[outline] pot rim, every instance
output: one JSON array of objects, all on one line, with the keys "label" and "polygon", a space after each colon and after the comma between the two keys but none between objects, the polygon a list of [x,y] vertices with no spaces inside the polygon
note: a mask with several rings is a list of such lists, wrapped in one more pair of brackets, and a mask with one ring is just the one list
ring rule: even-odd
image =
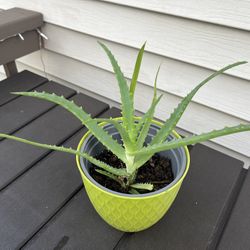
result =
[{"label": "pot rim", "polygon": [[[140,194],[136,195],[132,194],[126,194],[117,192],[104,187],[100,184],[96,186],[96,181],[88,178],[84,172],[81,165],[81,161],[80,160],[81,156],[77,155],[76,154],[76,158],[77,166],[81,174],[84,178],[85,180],[89,182],[89,184],[94,185],[98,190],[106,193],[113,196],[121,198],[130,199],[136,199],[141,198],[145,199],[159,196],[163,194],[172,190],[173,189],[182,182],[185,177],[186,176],[189,169],[190,163],[190,155],[187,146],[183,146],[186,157],[186,165],[185,170],[182,175],[179,178],[173,185],[166,189],[165,190],[164,187],[160,193],[161,188],[157,193],[153,192],[145,194]],[[88,130],[84,135],[80,141],[78,145],[77,150],[80,151],[83,144],[86,140],[88,137],[92,135],[90,131]],[[174,130],[171,131],[172,135],[173,135],[178,139],[182,137]],[[153,119],[152,123],[161,127],[163,123]],[[110,123],[106,122],[103,122],[98,125],[100,126],[104,126]],[[118,118],[113,118],[114,120],[118,120],[118,121],[122,120],[122,117],[116,117]],[[140,117],[135,117],[136,121],[140,119]],[[170,182],[170,184],[166,186],[166,187],[172,184]]]}]

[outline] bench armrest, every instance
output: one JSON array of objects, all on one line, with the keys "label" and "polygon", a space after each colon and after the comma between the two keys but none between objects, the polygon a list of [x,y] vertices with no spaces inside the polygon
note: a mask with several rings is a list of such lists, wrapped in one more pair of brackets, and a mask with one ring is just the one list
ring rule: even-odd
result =
[{"label": "bench armrest", "polygon": [[1,53],[0,61],[0,65],[4,65],[7,76],[17,73],[16,67],[14,61],[18,58],[40,49],[39,35],[36,29],[41,27],[43,24],[43,18],[42,14],[37,12],[19,8],[11,8],[13,9],[4,10],[0,11],[0,55]]}]

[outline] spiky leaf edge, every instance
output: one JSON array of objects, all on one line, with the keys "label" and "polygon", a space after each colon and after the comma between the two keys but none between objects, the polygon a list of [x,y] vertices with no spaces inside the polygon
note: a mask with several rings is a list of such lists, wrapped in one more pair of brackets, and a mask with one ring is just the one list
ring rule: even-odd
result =
[{"label": "spiky leaf edge", "polygon": [[137,156],[145,154],[147,155],[151,155],[158,152],[181,147],[205,141],[222,136],[240,132],[250,131],[250,125],[246,124],[239,124],[241,125],[231,127],[227,127],[223,129],[218,130],[214,130],[209,132],[198,135],[193,136],[180,139],[173,140],[169,142],[166,142],[146,147],[134,153]]},{"label": "spiky leaf edge", "polygon": [[137,141],[137,148],[141,149],[143,145],[148,134],[149,129],[153,118],[154,116],[155,109],[156,107],[163,95],[160,95],[157,99],[157,83],[158,75],[160,70],[160,66],[159,66],[157,71],[154,83],[154,93],[151,105],[147,112],[146,112],[137,125],[137,129],[139,134]]},{"label": "spiky leaf edge", "polygon": [[114,56],[107,46],[100,42],[98,42],[108,56],[111,63],[118,82],[119,87],[120,91],[122,109],[122,113],[124,121],[124,126],[131,139],[133,137],[134,123],[134,109],[133,100],[130,96],[130,94],[128,86],[125,78]]},{"label": "spiky leaf edge", "polygon": [[115,128],[116,128],[120,135],[124,145],[126,149],[129,149],[133,147],[132,143],[127,132],[124,128],[120,123],[119,121],[115,120],[112,118],[109,119],[105,118],[95,118],[95,120],[99,123],[104,123],[102,122],[109,124],[113,124]]},{"label": "spiky leaf edge", "polygon": [[95,169],[95,171],[113,180],[117,182],[123,187],[125,188],[125,186],[126,188],[125,183],[122,182],[116,175],[112,174],[109,172],[99,169]]},{"label": "spiky leaf edge", "polygon": [[227,70],[240,65],[247,63],[246,61],[240,61],[242,62],[237,62],[224,67],[216,72],[215,72],[204,80],[193,89],[181,102],[170,116],[170,117],[164,124],[153,139],[150,144],[151,145],[152,145],[156,144],[165,140],[175,127],[176,125],[180,119],[186,108],[191,101],[193,97],[197,92],[200,88],[212,79],[221,74]]},{"label": "spiky leaf edge", "polygon": [[78,151],[74,149],[61,146],[52,145],[40,143],[32,141],[17,137],[5,134],[0,133],[0,137],[13,140],[24,143],[28,144],[42,148],[45,148],[51,150],[59,151],[76,155],[80,156],[87,159],[88,161],[97,166],[109,172],[118,176],[128,176],[128,175],[125,169],[120,169],[114,168],[111,166],[105,163],[94,158],[86,153]]},{"label": "spiky leaf edge", "polygon": [[43,92],[39,92],[33,91],[35,92],[13,92],[13,94],[33,97],[49,101],[57,104],[63,107],[70,112],[80,120],[89,130],[105,147],[111,151],[121,160],[125,163],[126,163],[125,151],[123,147],[108,134],[107,133],[107,132],[103,130],[103,128],[98,125],[97,121],[93,118],[80,107],[79,107],[72,101],[70,101],[66,99],[62,96],[58,96],[55,94],[50,94]]}]

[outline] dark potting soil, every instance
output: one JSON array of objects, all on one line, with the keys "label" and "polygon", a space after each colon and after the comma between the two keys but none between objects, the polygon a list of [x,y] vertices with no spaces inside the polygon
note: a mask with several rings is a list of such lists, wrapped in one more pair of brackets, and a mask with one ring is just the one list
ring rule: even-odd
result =
[{"label": "dark potting soil", "polygon": [[[154,189],[151,191],[139,190],[140,193],[146,193],[155,191],[163,188],[169,184],[174,180],[174,176],[172,171],[171,160],[163,157],[158,154],[156,154],[138,170],[136,179],[134,183],[151,183],[154,185]],[[94,180],[103,186],[114,191],[125,193],[129,191],[124,188],[117,182],[95,171],[95,169],[101,169],[94,165],[90,170],[90,174]],[[114,155],[111,151],[105,150],[95,157],[96,158],[104,162],[115,168],[125,168],[125,164]]]}]

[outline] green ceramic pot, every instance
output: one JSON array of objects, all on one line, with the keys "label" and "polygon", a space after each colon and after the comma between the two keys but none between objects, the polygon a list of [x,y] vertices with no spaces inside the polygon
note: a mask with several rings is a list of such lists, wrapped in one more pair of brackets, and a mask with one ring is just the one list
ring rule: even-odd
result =
[{"label": "green ceramic pot", "polygon": [[[189,151],[187,147],[183,147],[177,149],[160,152],[160,155],[170,158],[174,175],[174,181],[170,184],[162,189],[151,193],[135,195],[119,193],[108,189],[102,186],[98,183],[90,176],[89,171],[92,165],[86,160],[78,156],[76,158],[77,164],[83,180],[85,188],[91,202],[98,213],[108,224],[119,230],[127,232],[137,232],[150,227],[162,218],[173,202],[189,169],[190,161]],[[87,132],[78,145],[78,150],[86,152],[93,156],[95,156],[103,150],[103,145],[89,132]],[[150,128],[149,134],[146,140],[149,142],[162,125],[162,124],[156,121],[153,121]],[[102,125],[106,131],[119,141],[120,139],[120,135],[112,124],[102,124]],[[180,137],[174,130],[168,140]]]}]

